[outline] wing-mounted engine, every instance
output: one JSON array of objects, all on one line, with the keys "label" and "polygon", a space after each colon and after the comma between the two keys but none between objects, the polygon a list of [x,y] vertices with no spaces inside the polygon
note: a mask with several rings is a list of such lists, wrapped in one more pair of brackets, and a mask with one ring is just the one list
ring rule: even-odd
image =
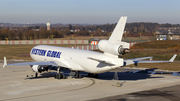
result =
[{"label": "wing-mounted engine", "polygon": [[99,40],[98,46],[99,50],[103,51],[104,52],[110,53],[114,55],[118,55],[122,54],[123,56],[127,51],[128,53],[129,48],[129,44],[125,42],[117,41],[116,43],[112,43],[107,40],[101,40],[100,42]]},{"label": "wing-mounted engine", "polygon": [[32,68],[33,71],[37,73],[40,73],[44,71],[48,71],[48,67],[46,67],[39,65],[33,65]]}]

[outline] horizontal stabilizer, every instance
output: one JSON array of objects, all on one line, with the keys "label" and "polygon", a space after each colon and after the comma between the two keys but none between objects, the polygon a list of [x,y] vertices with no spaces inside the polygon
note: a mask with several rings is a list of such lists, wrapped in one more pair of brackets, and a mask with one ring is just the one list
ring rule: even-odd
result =
[{"label": "horizontal stabilizer", "polygon": [[89,57],[87,58],[89,59],[97,61],[102,62],[109,64],[114,65],[114,63],[112,63],[109,61],[107,61],[100,59]]},{"label": "horizontal stabilizer", "polygon": [[94,60],[99,62],[103,62],[106,63],[110,65],[122,66],[123,64],[123,59],[110,57],[100,57],[96,58],[92,57],[88,57],[88,59]]},{"label": "horizontal stabilizer", "polygon": [[[128,59],[127,60],[137,61],[141,60],[152,59],[154,57],[144,57],[140,58]],[[125,61],[126,61],[126,60],[125,59]]]},{"label": "horizontal stabilizer", "polygon": [[133,62],[142,63],[163,63],[167,62],[172,63],[175,59],[177,55],[176,54],[168,61],[135,61]]},{"label": "horizontal stabilizer", "polygon": [[133,61],[136,63],[164,63],[169,62],[171,61]]},{"label": "horizontal stabilizer", "polygon": [[[146,59],[152,59],[152,57],[146,57],[140,58],[130,59],[124,60],[124,66],[133,64],[137,65],[139,63],[164,63],[169,62],[170,63],[174,61],[177,55],[176,54],[168,61],[143,61]],[[142,61],[141,62],[141,60],[142,60]]]}]

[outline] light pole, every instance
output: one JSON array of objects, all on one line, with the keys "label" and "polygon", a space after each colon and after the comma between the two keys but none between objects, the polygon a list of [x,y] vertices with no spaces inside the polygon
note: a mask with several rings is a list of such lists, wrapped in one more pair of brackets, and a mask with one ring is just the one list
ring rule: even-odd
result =
[{"label": "light pole", "polygon": [[7,45],[9,43],[8,38],[4,38],[7,40]]},{"label": "light pole", "polygon": [[54,35],[49,35],[51,36],[51,40],[53,40]]}]

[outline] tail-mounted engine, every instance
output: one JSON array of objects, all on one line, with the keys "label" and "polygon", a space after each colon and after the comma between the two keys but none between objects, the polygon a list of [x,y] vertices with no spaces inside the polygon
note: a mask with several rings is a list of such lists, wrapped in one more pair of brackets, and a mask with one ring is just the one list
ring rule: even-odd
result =
[{"label": "tail-mounted engine", "polygon": [[33,65],[32,68],[33,71],[39,73],[43,72],[44,71],[48,71],[48,67],[44,67],[40,65]]},{"label": "tail-mounted engine", "polygon": [[126,50],[129,50],[129,43],[118,41],[115,43],[111,43],[107,41],[109,40],[101,40],[100,42],[99,40],[98,46],[99,50],[103,51],[104,52],[110,53],[115,55],[119,55],[122,54],[123,55],[127,52],[129,52]]}]

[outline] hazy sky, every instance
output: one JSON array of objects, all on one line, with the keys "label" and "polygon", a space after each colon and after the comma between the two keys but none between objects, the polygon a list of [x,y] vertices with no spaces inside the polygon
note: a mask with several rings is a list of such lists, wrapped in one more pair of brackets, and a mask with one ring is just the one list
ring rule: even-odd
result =
[{"label": "hazy sky", "polygon": [[78,23],[83,24],[81,23],[98,24],[111,23],[115,23],[119,20],[120,16],[128,16],[128,22],[152,22],[165,23],[180,24],[180,0],[0,0],[0,22],[9,23],[46,23],[49,19],[51,23],[62,23],[66,24],[73,23]]}]

